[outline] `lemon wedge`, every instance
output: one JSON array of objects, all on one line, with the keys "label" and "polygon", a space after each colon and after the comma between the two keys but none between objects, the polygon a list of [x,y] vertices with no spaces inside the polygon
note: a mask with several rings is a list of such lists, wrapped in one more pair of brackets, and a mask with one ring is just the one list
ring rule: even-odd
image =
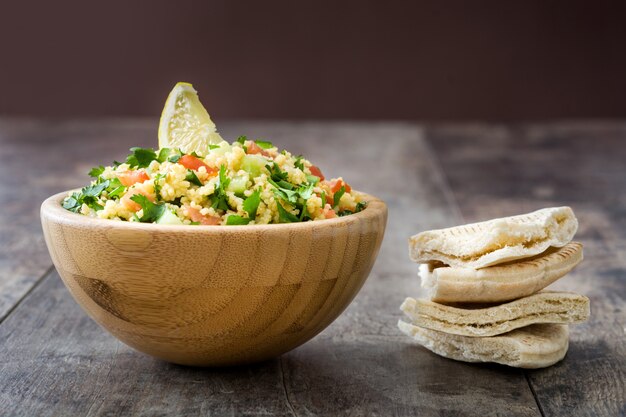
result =
[{"label": "lemon wedge", "polygon": [[209,144],[217,144],[223,141],[208,113],[200,101],[197,92],[190,83],[178,82],[170,93],[165,103],[159,123],[158,140],[160,148],[179,148],[186,153],[196,152],[201,155],[206,155],[209,149]]}]

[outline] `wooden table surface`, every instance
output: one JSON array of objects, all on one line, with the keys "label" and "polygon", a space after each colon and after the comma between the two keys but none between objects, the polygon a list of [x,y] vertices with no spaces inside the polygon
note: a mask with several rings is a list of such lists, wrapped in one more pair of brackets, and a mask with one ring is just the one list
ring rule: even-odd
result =
[{"label": "wooden table surface", "polygon": [[[97,415],[262,415],[307,416],[313,415],[526,416],[625,416],[626,410],[626,123],[578,123],[510,126],[468,125],[423,126],[405,123],[306,123],[234,122],[221,124],[221,132],[229,139],[241,134],[264,138],[317,162],[327,176],[343,176],[356,188],[381,197],[390,208],[386,235],[376,264],[363,289],[341,317],[311,341],[277,359],[251,366],[222,369],[190,368],[168,364],[136,352],[110,336],[83,313],[62,284],[46,250],[39,220],[39,207],[45,196],[86,184],[90,167],[125,157],[130,146],[155,146],[157,120],[44,121],[0,118],[0,244],[0,416]],[[517,214],[554,205],[572,205],[581,224],[576,238],[585,244],[585,261],[554,287],[583,293],[591,299],[592,315],[588,323],[572,326],[569,352],[563,362],[543,370],[521,370],[498,365],[468,364],[441,358],[416,345],[396,329],[403,297],[420,295],[417,266],[408,260],[407,238],[415,232],[489,218]]]}]

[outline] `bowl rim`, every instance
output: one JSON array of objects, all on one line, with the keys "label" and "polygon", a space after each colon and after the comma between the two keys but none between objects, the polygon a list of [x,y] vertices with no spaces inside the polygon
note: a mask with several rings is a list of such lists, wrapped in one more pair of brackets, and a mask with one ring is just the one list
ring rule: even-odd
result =
[{"label": "bowl rim", "polygon": [[387,211],[387,206],[381,199],[366,193],[355,191],[361,194],[368,203],[365,209],[357,213],[345,216],[317,221],[310,221],[295,223],[287,223],[252,225],[169,225],[112,220],[96,218],[72,212],[62,207],[61,202],[67,195],[77,189],[72,189],[55,194],[45,199],[41,205],[40,214],[42,219],[50,220],[59,223],[91,228],[113,228],[159,232],[224,233],[241,233],[247,231],[257,232],[302,229],[348,225],[359,220],[386,215]]}]

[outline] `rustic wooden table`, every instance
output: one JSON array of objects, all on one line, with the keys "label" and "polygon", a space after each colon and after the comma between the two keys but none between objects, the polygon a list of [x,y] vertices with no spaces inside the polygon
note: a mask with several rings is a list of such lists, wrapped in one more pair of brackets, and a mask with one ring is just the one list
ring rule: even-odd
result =
[{"label": "rustic wooden table", "polygon": [[[318,162],[328,176],[344,175],[353,186],[381,197],[389,206],[388,229],[376,264],[362,291],[341,317],[313,340],[280,358],[252,366],[224,369],[200,369],[171,365],[136,352],[102,330],[80,310],[60,281],[45,247],[39,221],[39,204],[48,195],[85,184],[89,167],[122,158],[130,146],[155,146],[156,120],[122,120],[62,122],[0,119],[0,243],[0,416],[93,415],[288,415],[396,415],[611,416],[626,415],[626,124],[615,123],[502,126],[476,125],[451,125],[430,127],[400,123],[222,123],[222,133],[229,139],[239,134],[257,135]],[[591,321],[572,327],[570,349],[564,361],[548,369],[529,371],[494,365],[469,364],[443,359],[418,346],[395,329],[403,297],[420,293],[416,266],[407,259],[407,238],[418,231],[488,218],[515,214],[553,205],[572,205],[581,223],[577,238],[585,244],[585,261],[555,287],[585,293],[592,301]]]}]

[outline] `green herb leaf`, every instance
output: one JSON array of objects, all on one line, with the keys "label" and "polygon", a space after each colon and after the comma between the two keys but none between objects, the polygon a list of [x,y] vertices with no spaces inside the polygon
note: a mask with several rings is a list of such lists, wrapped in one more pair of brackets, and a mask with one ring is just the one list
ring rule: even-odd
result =
[{"label": "green herb leaf", "polygon": [[227,211],[229,208],[228,201],[228,197],[226,193],[226,190],[230,181],[226,174],[226,169],[225,165],[221,165],[220,168],[218,181],[215,185],[215,190],[213,196],[212,208]]},{"label": "green herb leaf", "polygon": [[220,145],[212,144],[208,144],[209,148],[209,150],[211,150],[215,149],[220,148]]},{"label": "green herb leaf", "polygon": [[305,202],[302,207],[300,213],[299,219],[301,222],[305,220],[306,218],[310,218],[308,214],[308,210]]},{"label": "green herb leaf", "polygon": [[141,194],[136,194],[131,197],[131,200],[139,204],[142,208],[143,212],[142,216],[137,219],[141,222],[148,223],[153,223],[161,217],[166,209],[165,205],[163,203],[159,204],[152,203],[147,197]]},{"label": "green herb leaf", "polygon": [[241,137],[240,135],[236,141],[237,142],[243,145],[247,139],[247,136],[243,135],[241,135]]},{"label": "green herb leaf", "polygon": [[274,147],[275,146],[271,143],[273,142],[259,140],[255,140],[255,142],[260,148],[265,149],[269,149]]},{"label": "green herb leaf", "polygon": [[268,182],[276,188],[279,189],[289,190],[293,190],[294,186],[290,183],[286,181],[282,180],[280,180],[277,182],[272,179],[273,178],[268,178]]},{"label": "green herb leaf", "polygon": [[161,197],[160,192],[162,188],[162,185],[161,180],[165,179],[166,178],[166,174],[161,173],[157,173],[154,177],[154,189],[156,197],[157,200],[161,200]]},{"label": "green herb leaf", "polygon": [[281,181],[287,181],[288,177],[288,173],[281,170],[277,163],[276,162],[272,162],[272,164],[267,164],[266,167],[268,170],[270,174],[271,179],[277,183]]},{"label": "green herb leaf", "polygon": [[190,183],[198,186],[202,186],[203,185],[202,183],[193,170],[189,170],[188,168],[187,173],[185,179],[186,180],[190,182]]},{"label": "green herb leaf", "polygon": [[310,183],[303,185],[299,187],[297,191],[301,199],[308,200],[313,194],[313,189],[315,185],[316,184]]},{"label": "green herb leaf", "polygon": [[157,156],[157,161],[161,163],[165,162],[169,156],[170,150],[170,148],[161,148]]},{"label": "green herb leaf", "polygon": [[122,196],[125,192],[126,191],[126,187],[122,186],[119,186],[108,192],[108,197],[111,198],[118,198]]},{"label": "green herb leaf", "polygon": [[94,178],[98,178],[104,171],[104,166],[100,165],[100,166],[92,168],[89,172],[88,175]]},{"label": "green herb leaf", "polygon": [[81,205],[78,201],[77,199],[78,193],[74,193],[70,196],[65,198],[63,201],[62,207],[66,209],[71,211],[76,212],[80,209]]},{"label": "green herb leaf", "polygon": [[363,210],[367,207],[367,203],[366,201],[362,201],[356,204],[355,213],[357,213]]},{"label": "green herb leaf", "polygon": [[252,219],[250,218],[246,218],[236,215],[231,215],[227,217],[226,225],[245,225],[249,224]]},{"label": "green herb leaf", "polygon": [[260,189],[258,189],[245,199],[243,203],[243,208],[248,214],[251,219],[255,219],[256,215],[261,199],[260,195],[261,193]]},{"label": "green herb leaf", "polygon": [[144,168],[149,166],[149,165],[153,160],[157,160],[157,155],[153,149],[147,148],[134,147],[129,149],[132,153],[128,156],[126,161],[131,168],[134,167]]},{"label": "green herb leaf", "polygon": [[300,220],[298,217],[291,213],[286,210],[282,206],[278,201],[277,203],[277,207],[279,215],[279,221],[282,223],[287,223],[300,222]]},{"label": "green herb leaf", "polygon": [[104,207],[97,202],[99,195],[109,186],[109,181],[107,180],[98,184],[88,186],[81,189],[80,192],[75,192],[69,197],[65,199],[62,205],[65,209],[72,211],[76,213],[79,212],[83,204],[85,204],[92,209],[98,211]]},{"label": "green herb leaf", "polygon": [[290,190],[278,187],[275,183],[271,182],[274,186],[275,188],[273,191],[275,196],[293,205],[297,203],[298,199],[298,195],[297,191]]},{"label": "green herb leaf", "polygon": [[157,157],[157,161],[161,163],[167,161],[175,163],[179,160],[183,153],[179,149],[167,148],[161,148]]},{"label": "green herb leaf", "polygon": [[294,166],[299,169],[303,171],[304,171],[304,165],[302,161],[303,157],[304,156],[300,155],[298,156],[297,156],[294,162]]},{"label": "green herb leaf", "polygon": [[104,181],[102,183],[85,187],[81,190],[81,192],[84,196],[97,197],[109,186],[109,181]]},{"label": "green herb leaf", "polygon": [[[118,198],[126,192],[126,187],[122,185],[122,184],[118,178],[113,178],[109,180],[104,180],[104,182],[108,182],[108,186],[106,188],[107,193],[109,198]],[[99,180],[102,180],[102,177],[99,177]]]},{"label": "green herb leaf", "polygon": [[345,186],[342,185],[340,189],[333,195],[333,207],[337,207],[339,203],[341,198],[345,193]]},{"label": "green herb leaf", "polygon": [[316,185],[320,180],[320,178],[316,176],[312,175],[306,175],[307,181],[308,182],[314,184],[312,185]]}]

